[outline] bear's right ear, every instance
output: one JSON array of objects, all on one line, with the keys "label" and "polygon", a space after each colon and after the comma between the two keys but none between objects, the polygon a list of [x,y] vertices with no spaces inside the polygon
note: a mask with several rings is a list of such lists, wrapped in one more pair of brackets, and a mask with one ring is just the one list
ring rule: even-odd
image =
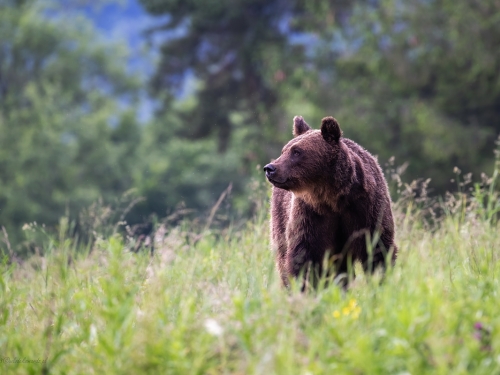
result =
[{"label": "bear's right ear", "polygon": [[322,119],[321,127],[321,131],[322,135],[326,142],[331,143],[337,143],[342,135],[342,132],[338,123],[336,119],[330,116]]},{"label": "bear's right ear", "polygon": [[293,136],[296,137],[305,133],[306,132],[311,129],[310,127],[301,116],[295,116],[293,120],[294,123],[293,128]]}]

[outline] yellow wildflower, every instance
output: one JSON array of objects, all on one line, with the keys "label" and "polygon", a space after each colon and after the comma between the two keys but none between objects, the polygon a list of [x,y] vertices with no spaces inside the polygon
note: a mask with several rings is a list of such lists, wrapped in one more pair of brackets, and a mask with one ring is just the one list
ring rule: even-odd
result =
[{"label": "yellow wildflower", "polygon": [[339,318],[341,315],[339,311],[337,310],[336,309],[333,313],[333,317],[335,318]]}]

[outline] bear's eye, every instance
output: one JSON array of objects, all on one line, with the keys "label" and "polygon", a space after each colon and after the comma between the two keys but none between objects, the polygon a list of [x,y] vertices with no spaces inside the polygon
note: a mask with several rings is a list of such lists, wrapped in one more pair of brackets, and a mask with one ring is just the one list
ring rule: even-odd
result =
[{"label": "bear's eye", "polygon": [[297,150],[293,150],[292,153],[292,155],[296,157],[300,156],[300,154],[301,154],[299,150],[295,149]]}]

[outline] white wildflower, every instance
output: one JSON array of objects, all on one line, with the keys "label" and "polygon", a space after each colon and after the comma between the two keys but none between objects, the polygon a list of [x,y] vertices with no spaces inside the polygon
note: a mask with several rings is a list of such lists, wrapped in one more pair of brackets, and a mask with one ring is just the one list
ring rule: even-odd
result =
[{"label": "white wildflower", "polygon": [[207,319],[204,324],[206,331],[215,336],[221,336],[223,332],[223,329],[219,323],[215,320],[210,318],[211,319]]},{"label": "white wildflower", "polygon": [[91,324],[90,328],[90,332],[89,339],[90,343],[95,344],[97,341],[97,330],[94,324]]}]

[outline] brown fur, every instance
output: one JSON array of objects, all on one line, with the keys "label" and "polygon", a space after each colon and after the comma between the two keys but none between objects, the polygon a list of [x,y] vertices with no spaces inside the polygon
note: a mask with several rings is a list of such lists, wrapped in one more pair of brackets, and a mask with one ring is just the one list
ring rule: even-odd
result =
[{"label": "brown fur", "polygon": [[[312,130],[300,116],[294,118],[293,139],[284,147],[280,157],[264,167],[268,179],[273,185],[271,205],[271,243],[276,255],[277,267],[284,284],[288,286],[290,277],[297,277],[303,272],[306,281],[313,280],[316,285],[319,275],[338,275],[347,273],[349,262],[361,261],[365,270],[373,270],[379,266],[385,267],[386,254],[392,250],[392,262],[396,259],[397,248],[394,242],[394,225],[388,188],[380,167],[372,155],[353,141],[343,138],[338,122],[332,117],[327,117],[322,120],[321,130]],[[372,240],[377,232],[381,236],[370,257],[366,246],[367,234]],[[324,270],[324,264],[334,265]]]}]

